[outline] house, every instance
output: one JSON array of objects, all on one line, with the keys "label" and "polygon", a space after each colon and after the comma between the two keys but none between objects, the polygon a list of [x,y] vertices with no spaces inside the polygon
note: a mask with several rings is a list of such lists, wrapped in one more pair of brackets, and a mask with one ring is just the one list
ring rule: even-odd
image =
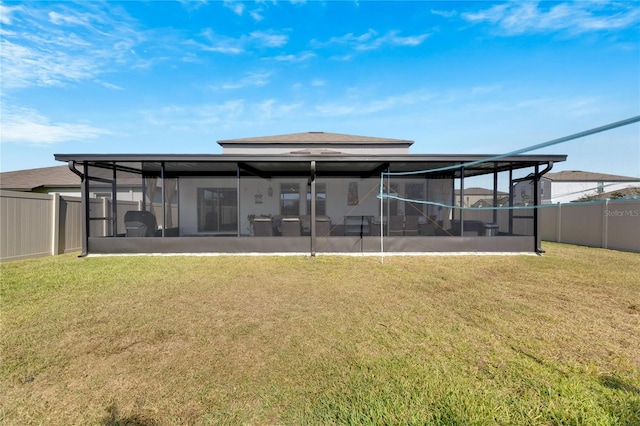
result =
[{"label": "house", "polygon": [[[0,173],[0,189],[4,190],[48,194],[56,194],[68,197],[81,197],[82,193],[81,186],[81,181],[78,175],[71,170],[68,165],[29,169]],[[139,179],[121,178],[115,196],[118,201],[131,203],[138,206],[142,201],[142,183]],[[99,184],[95,183],[88,197],[95,200],[104,200],[110,202],[114,197],[110,183]],[[161,200],[161,189],[156,187],[153,197],[153,202],[158,206]]]},{"label": "house", "polygon": [[[81,197],[81,182],[79,176],[66,165],[62,166],[57,166],[20,170],[0,173],[0,189],[4,190],[48,194],[58,194],[62,196]],[[118,189],[117,198],[123,201],[141,201],[140,182],[136,180],[125,185],[125,181],[121,181]],[[110,187],[101,187],[96,186],[94,191],[90,193],[90,198],[99,198],[112,199],[112,192]],[[156,199],[160,197],[159,190]]]},{"label": "house", "polygon": [[[494,205],[493,197],[494,193],[493,189],[478,187],[464,188],[464,201],[461,197],[461,191],[458,189],[455,190],[456,206],[473,207],[486,207]],[[508,203],[508,192],[497,191],[498,199],[498,205],[502,204],[507,205]]]},{"label": "house", "polygon": [[0,173],[0,189],[5,190],[50,194],[57,193],[61,195],[72,196],[80,196],[80,178],[66,166],[57,166],[13,171]]},{"label": "house", "polygon": [[[455,188],[465,200],[465,179],[478,176],[493,178],[492,198],[498,206],[498,182],[515,183],[514,175],[531,175],[531,182],[538,182],[554,163],[567,160],[565,155],[517,155],[482,163],[489,155],[443,155],[410,154],[409,150],[414,141],[407,140],[318,132],[308,132],[273,136],[220,140],[223,154],[55,154],[56,160],[63,161],[81,178],[85,217],[83,255],[91,253],[307,253],[373,253],[381,251],[399,253],[448,252],[536,252],[540,246],[537,209],[489,211],[474,211],[455,208]],[[111,198],[96,199],[95,193],[111,192]],[[123,190],[135,192],[135,196],[121,200]],[[533,207],[538,204],[539,194],[534,191]]]},{"label": "house", "polygon": [[640,187],[640,178],[638,178],[592,172],[567,170],[555,173],[548,173],[541,179],[542,193],[541,199],[543,204],[558,203],[577,201],[585,197],[596,197],[606,193],[615,193],[616,191],[627,192],[632,188]]}]

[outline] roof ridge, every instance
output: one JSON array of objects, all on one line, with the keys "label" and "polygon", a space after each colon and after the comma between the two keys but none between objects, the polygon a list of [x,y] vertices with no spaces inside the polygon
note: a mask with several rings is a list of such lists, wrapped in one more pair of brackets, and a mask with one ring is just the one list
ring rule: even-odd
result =
[{"label": "roof ridge", "polygon": [[310,131],[306,132],[285,134],[267,136],[240,138],[219,140],[217,143],[223,146],[226,144],[249,143],[268,144],[368,144],[397,144],[410,145],[414,142],[411,140],[355,135],[320,131]]}]

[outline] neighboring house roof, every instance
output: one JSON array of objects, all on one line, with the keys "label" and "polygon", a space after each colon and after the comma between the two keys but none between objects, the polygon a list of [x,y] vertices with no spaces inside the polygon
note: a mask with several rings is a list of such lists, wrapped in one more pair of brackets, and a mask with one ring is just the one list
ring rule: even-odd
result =
[{"label": "neighboring house roof", "polygon": [[79,177],[75,174],[65,165],[63,166],[57,166],[41,168],[22,170],[0,173],[0,188],[4,190],[27,191],[35,191],[42,188],[79,188],[81,182]]},{"label": "neighboring house roof", "polygon": [[412,145],[414,141],[408,140],[352,135],[335,133],[317,132],[306,132],[302,133],[298,133],[270,136],[244,138],[221,140],[217,142],[222,146],[229,144],[312,144],[329,145],[342,144],[365,145],[379,144],[386,145],[390,144],[407,145]]},{"label": "neighboring house roof", "polygon": [[620,182],[640,182],[640,178],[623,176],[608,174],[591,172],[581,171],[563,171],[555,173],[547,173],[542,177],[555,182],[587,182],[591,181],[598,182],[602,181],[613,182],[619,181]]},{"label": "neighboring house roof", "polygon": [[[485,188],[477,187],[473,187],[469,188],[464,188],[464,196],[493,196],[493,190]],[[496,191],[498,195],[508,195],[508,193],[500,191]],[[460,195],[460,189],[455,189],[455,195]]]},{"label": "neighboring house roof", "polygon": [[588,196],[590,200],[600,200],[613,199],[627,197],[636,197],[640,196],[640,186],[635,187],[631,186],[629,187],[620,189],[599,194]]}]

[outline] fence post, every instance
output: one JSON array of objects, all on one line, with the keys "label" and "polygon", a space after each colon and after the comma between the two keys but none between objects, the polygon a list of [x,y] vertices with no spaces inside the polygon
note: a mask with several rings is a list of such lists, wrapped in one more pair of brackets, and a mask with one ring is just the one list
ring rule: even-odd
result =
[{"label": "fence post", "polygon": [[601,247],[607,249],[608,247],[608,214],[609,200],[608,197],[603,205],[604,208],[602,214],[602,234],[601,238],[602,240]]},{"label": "fence post", "polygon": [[556,242],[561,243],[561,236],[562,222],[562,218],[561,203],[559,202],[557,203],[556,218],[556,225],[557,223],[556,232]]},{"label": "fence post", "polygon": [[50,242],[51,246],[51,255],[56,255],[60,254],[59,251],[60,215],[60,196],[57,192],[51,195],[52,222],[51,225],[51,238]]}]

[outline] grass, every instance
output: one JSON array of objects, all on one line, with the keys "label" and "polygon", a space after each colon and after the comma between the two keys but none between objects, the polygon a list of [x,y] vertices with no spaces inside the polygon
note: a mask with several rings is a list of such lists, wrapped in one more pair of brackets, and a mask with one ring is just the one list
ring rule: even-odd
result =
[{"label": "grass", "polygon": [[512,256],[393,257],[380,264],[379,258],[316,257],[116,257],[79,259],[69,255],[1,264],[2,362],[0,366],[1,424],[6,425],[40,424],[153,425],[176,424],[427,424],[640,425],[640,254],[547,243],[544,257]]}]

